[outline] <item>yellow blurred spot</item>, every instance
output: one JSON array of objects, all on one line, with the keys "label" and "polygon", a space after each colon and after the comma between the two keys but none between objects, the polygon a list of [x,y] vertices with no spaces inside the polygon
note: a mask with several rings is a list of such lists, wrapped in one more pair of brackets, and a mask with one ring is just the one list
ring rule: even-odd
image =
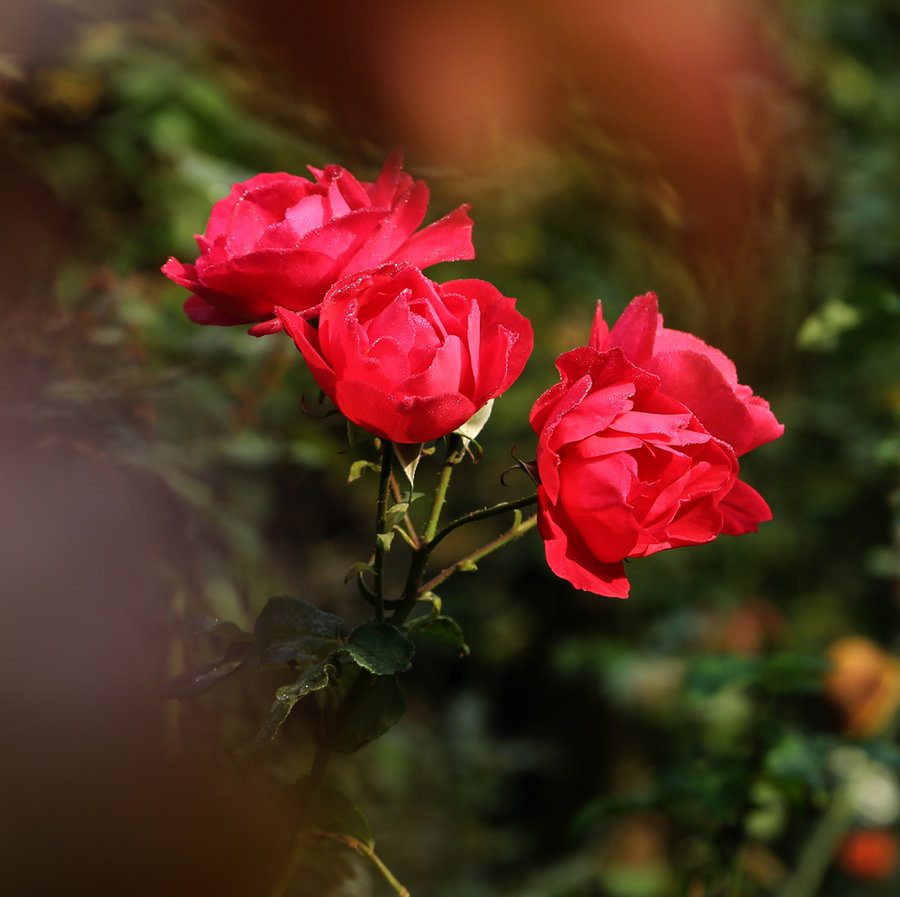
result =
[{"label": "yellow blurred spot", "polygon": [[865,737],[881,731],[893,717],[900,705],[900,659],[884,651],[872,641],[862,636],[848,636],[833,643],[826,652],[834,667],[826,677],[826,693],[843,713],[845,734],[857,737]]}]

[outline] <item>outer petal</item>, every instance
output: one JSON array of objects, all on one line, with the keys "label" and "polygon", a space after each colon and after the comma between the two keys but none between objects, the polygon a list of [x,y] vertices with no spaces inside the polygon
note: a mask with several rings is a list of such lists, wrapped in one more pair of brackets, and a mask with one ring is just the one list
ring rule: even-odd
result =
[{"label": "outer petal", "polygon": [[415,235],[427,211],[428,187],[402,171],[402,155],[397,151],[389,157],[375,183],[360,182],[342,166],[330,165],[322,170],[310,168],[315,182],[282,172],[262,174],[233,186],[229,195],[213,205],[205,233],[197,238],[200,254],[195,265],[185,266],[171,258],[164,270],[167,275],[191,291],[197,299],[189,300],[188,313],[198,322],[220,324],[258,322],[267,325],[253,328],[255,333],[272,332],[276,304],[315,317],[326,291],[343,276],[390,261],[407,262],[420,268],[440,261],[473,257],[470,222],[464,206]]},{"label": "outer petal", "polygon": [[464,204],[444,217],[413,234],[393,254],[391,261],[402,261],[420,268],[425,268],[439,262],[476,258],[471,236],[473,223],[468,214],[469,205]]},{"label": "outer petal", "polygon": [[283,329],[283,325],[280,319],[276,317],[270,320],[258,323],[248,329],[248,334],[257,337],[268,335],[279,332]]},{"label": "outer petal", "polygon": [[589,346],[597,351],[604,351],[609,334],[609,329],[603,317],[602,302],[598,300],[593,324],[589,342]]},{"label": "outer petal", "polygon": [[538,488],[538,528],[543,540],[548,564],[555,574],[568,581],[576,588],[604,596],[622,598],[628,598],[629,585],[624,573],[624,562],[602,563],[590,551],[576,535],[570,536],[559,526],[554,518],[554,510],[547,505],[543,490]]},{"label": "outer petal", "polygon": [[236,205],[244,195],[258,191],[265,191],[274,186],[278,186],[292,198],[292,202],[297,202],[313,186],[307,179],[280,172],[259,174],[246,181],[233,184],[228,196],[219,200],[213,205],[205,233],[205,238],[210,244],[218,238],[226,239],[232,224]]},{"label": "outer petal", "polygon": [[662,318],[659,314],[657,296],[651,292],[632,299],[610,332],[603,348],[608,350],[619,346],[630,361],[639,367],[647,368],[647,364],[653,355],[657,333],[662,327]]},{"label": "outer petal", "polygon": [[266,303],[249,302],[228,292],[211,288],[202,282],[194,265],[184,265],[174,258],[170,258],[162,268],[162,272],[176,283],[192,291],[193,295],[185,302],[184,309],[189,318],[197,323],[223,326],[248,323],[270,316],[271,311]]},{"label": "outer petal", "polygon": [[731,535],[740,535],[750,532],[757,532],[759,523],[772,519],[772,514],[768,505],[758,492],[742,481],[736,480],[731,490],[719,505],[724,517],[722,532]]},{"label": "outer petal", "polygon": [[299,314],[290,310],[279,307],[275,309],[276,313],[284,328],[294,341],[304,358],[319,387],[335,402],[335,374],[328,362],[324,359],[320,352],[318,335],[314,328]]},{"label": "outer petal", "polygon": [[477,409],[469,399],[458,394],[449,394],[427,397],[398,398],[365,382],[339,380],[336,385],[334,400],[344,415],[367,431],[395,442],[412,444],[437,439],[450,433],[473,415]]},{"label": "outer petal", "polygon": [[186,265],[171,256],[166,263],[161,267],[161,271],[170,279],[181,286],[193,291],[200,286],[195,265]]},{"label": "outer petal", "polygon": [[468,321],[460,322],[469,347],[470,354],[476,361],[474,402],[478,407],[505,392],[520,375],[533,349],[533,331],[530,321],[515,310],[516,300],[503,294],[491,284],[483,280],[467,279],[446,282],[440,288],[447,305],[451,305],[451,297],[457,294],[465,298],[460,304],[463,308],[477,305],[479,309],[479,331],[477,335],[468,332]]},{"label": "outer petal", "polygon": [[565,509],[566,516],[591,552],[602,563],[615,563],[630,555],[644,529],[635,517],[633,507],[627,502],[635,477],[633,458],[628,454],[614,454],[598,459],[563,458],[560,467],[560,490],[557,504]]},{"label": "outer petal", "polygon": [[227,311],[242,309],[250,320],[262,320],[272,317],[275,305],[306,312],[321,303],[326,287],[335,276],[335,264],[333,259],[321,253],[298,250],[287,252],[276,250],[261,250],[220,265],[209,266],[202,271],[203,285],[224,297],[215,299],[215,305],[228,305]]},{"label": "outer petal", "polygon": [[401,172],[403,160],[403,153],[398,149],[394,149],[387,159],[376,181],[369,187],[368,192],[371,204],[377,208],[389,208],[401,191]]},{"label": "outer petal", "polygon": [[229,326],[251,323],[252,319],[226,313],[208,302],[199,295],[193,294],[184,303],[184,310],[190,320],[195,323],[208,325]]},{"label": "outer petal", "polygon": [[420,225],[426,213],[428,201],[428,190],[423,181],[414,184],[396,203],[389,213],[383,213],[381,222],[347,263],[348,270],[359,270],[380,265],[388,261],[402,262],[406,260],[399,251],[407,239]]},{"label": "outer petal", "polygon": [[[747,405],[726,380],[721,369],[708,356],[693,352],[663,352],[653,358],[650,367],[662,380],[666,392],[688,406],[711,434],[732,446],[739,457],[758,444],[766,430],[760,427]],[[783,430],[771,414],[768,415],[780,434]]]}]

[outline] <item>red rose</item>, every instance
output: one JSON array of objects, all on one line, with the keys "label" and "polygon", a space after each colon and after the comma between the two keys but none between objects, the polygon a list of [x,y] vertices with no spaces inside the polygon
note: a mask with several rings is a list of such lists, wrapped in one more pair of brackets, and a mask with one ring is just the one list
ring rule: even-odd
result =
[{"label": "red rose", "polygon": [[539,438],[537,453],[539,527],[551,569],[578,588],[615,597],[628,597],[623,558],[644,556],[669,548],[710,542],[721,532],[739,534],[756,530],[758,523],[771,517],[768,506],[755,490],[738,480],[738,455],[780,436],[784,429],[774,418],[766,402],[738,383],[733,364],[722,354],[691,335],[664,328],[653,293],[633,300],[610,333],[598,308],[590,345],[564,354],[557,361],[562,381],[537,399],[530,420]]},{"label": "red rose", "polygon": [[515,310],[515,301],[482,280],[459,280],[437,285],[411,265],[387,265],[376,271],[361,272],[337,283],[323,299],[317,330],[299,314],[279,307],[278,316],[305,358],[316,381],[346,417],[373,434],[400,443],[425,442],[448,434],[465,422],[488,401],[504,392],[520,374],[533,346],[531,323]]},{"label": "red rose", "polygon": [[329,165],[323,171],[310,167],[315,181],[283,173],[261,174],[233,186],[230,195],[214,205],[205,234],[196,238],[201,252],[193,266],[171,258],[161,269],[169,278],[193,292],[185,304],[185,311],[195,323],[222,325],[258,323],[249,331],[258,336],[281,328],[274,309],[277,305],[314,317],[326,291],[341,277],[389,262],[407,263],[423,268],[442,261],[474,258],[468,206],[462,206],[419,232],[415,232],[425,216],[429,194],[426,184],[401,171],[402,157],[397,152],[388,159],[376,182],[361,182],[341,166]]}]

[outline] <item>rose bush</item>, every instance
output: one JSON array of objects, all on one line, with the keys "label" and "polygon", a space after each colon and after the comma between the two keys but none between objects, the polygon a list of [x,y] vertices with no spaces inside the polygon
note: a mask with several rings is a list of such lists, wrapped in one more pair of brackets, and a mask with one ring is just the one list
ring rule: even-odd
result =
[{"label": "rose bush", "polygon": [[599,305],[589,345],[567,352],[556,361],[562,380],[536,400],[530,421],[539,438],[537,452],[539,526],[550,568],[578,588],[609,596],[628,597],[623,560],[670,548],[709,542],[722,532],[735,535],[756,530],[759,523],[772,517],[767,504],[757,492],[738,479],[738,456],[781,435],[783,431],[766,402],[737,381],[734,365],[725,355],[694,336],[664,327],[653,293],[634,299],[610,332]]},{"label": "rose bush", "polygon": [[479,408],[506,390],[520,374],[534,344],[530,322],[515,310],[515,299],[503,295],[488,282],[469,279],[436,284],[411,265],[389,265],[343,279],[328,292],[322,303],[316,329],[297,312],[279,307],[278,316],[302,353],[317,383],[346,417],[373,434],[400,443],[420,443],[447,435],[469,419]]},{"label": "rose bush", "polygon": [[341,166],[329,165],[323,171],[310,167],[315,181],[284,173],[261,174],[233,186],[229,196],[214,204],[205,234],[196,238],[201,252],[194,264],[184,264],[172,257],[161,269],[170,279],[192,291],[184,310],[196,323],[220,325],[255,324],[250,332],[257,336],[280,329],[276,305],[314,317],[325,293],[341,277],[389,262],[403,262],[423,268],[442,261],[474,258],[470,220],[465,205],[418,232],[425,215],[430,195],[426,184],[401,171],[402,157],[397,152],[389,158],[375,182],[361,182]]}]

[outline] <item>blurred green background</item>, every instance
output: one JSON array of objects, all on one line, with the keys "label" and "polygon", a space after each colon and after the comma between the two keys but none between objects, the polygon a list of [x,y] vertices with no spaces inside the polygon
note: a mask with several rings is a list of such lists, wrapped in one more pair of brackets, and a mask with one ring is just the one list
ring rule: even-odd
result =
[{"label": "blurred green background", "polygon": [[[442,588],[445,609],[464,625],[472,656],[422,649],[404,682],[409,712],[388,736],[339,765],[340,778],[370,819],[379,853],[415,897],[619,897],[895,894],[900,760],[893,719],[900,696],[897,596],[900,573],[900,11],[891,0],[682,0],[394,2],[7,0],[0,7],[0,270],[4,271],[0,366],[0,581],[2,585],[0,875],[4,894],[267,895],[285,853],[292,809],[280,786],[306,771],[309,719],[298,709],[275,749],[249,767],[231,755],[258,727],[279,676],[242,675],[180,705],[161,701],[162,683],[205,650],[180,634],[183,620],[206,614],[248,625],[269,596],[290,593],[359,623],[366,610],[343,575],[368,552],[375,479],[346,484],[350,453],[341,421],[301,413],[317,391],[290,340],[191,324],[180,310],[186,294],[158,273],[169,254],[190,262],[213,202],[251,174],[338,162],[371,178],[395,145],[432,191],[429,221],[471,202],[477,259],[432,268],[433,278],[482,277],[516,299],[535,327],[536,349],[521,379],[495,406],[480,465],[459,470],[449,501],[457,512],[523,494],[528,484],[499,477],[517,456],[534,454],[526,413],[555,378],[555,356],[586,341],[597,298],[613,319],[633,295],[655,290],[668,326],[692,331],[727,353],[787,427],[785,438],[743,460],[744,475],[770,502],[775,518],[756,535],[632,562],[627,603],[576,592],[548,571],[535,533]],[[318,877],[297,879],[296,895],[378,895],[391,892],[355,855],[336,847]],[[448,545],[449,559],[497,531],[489,525]]]}]

